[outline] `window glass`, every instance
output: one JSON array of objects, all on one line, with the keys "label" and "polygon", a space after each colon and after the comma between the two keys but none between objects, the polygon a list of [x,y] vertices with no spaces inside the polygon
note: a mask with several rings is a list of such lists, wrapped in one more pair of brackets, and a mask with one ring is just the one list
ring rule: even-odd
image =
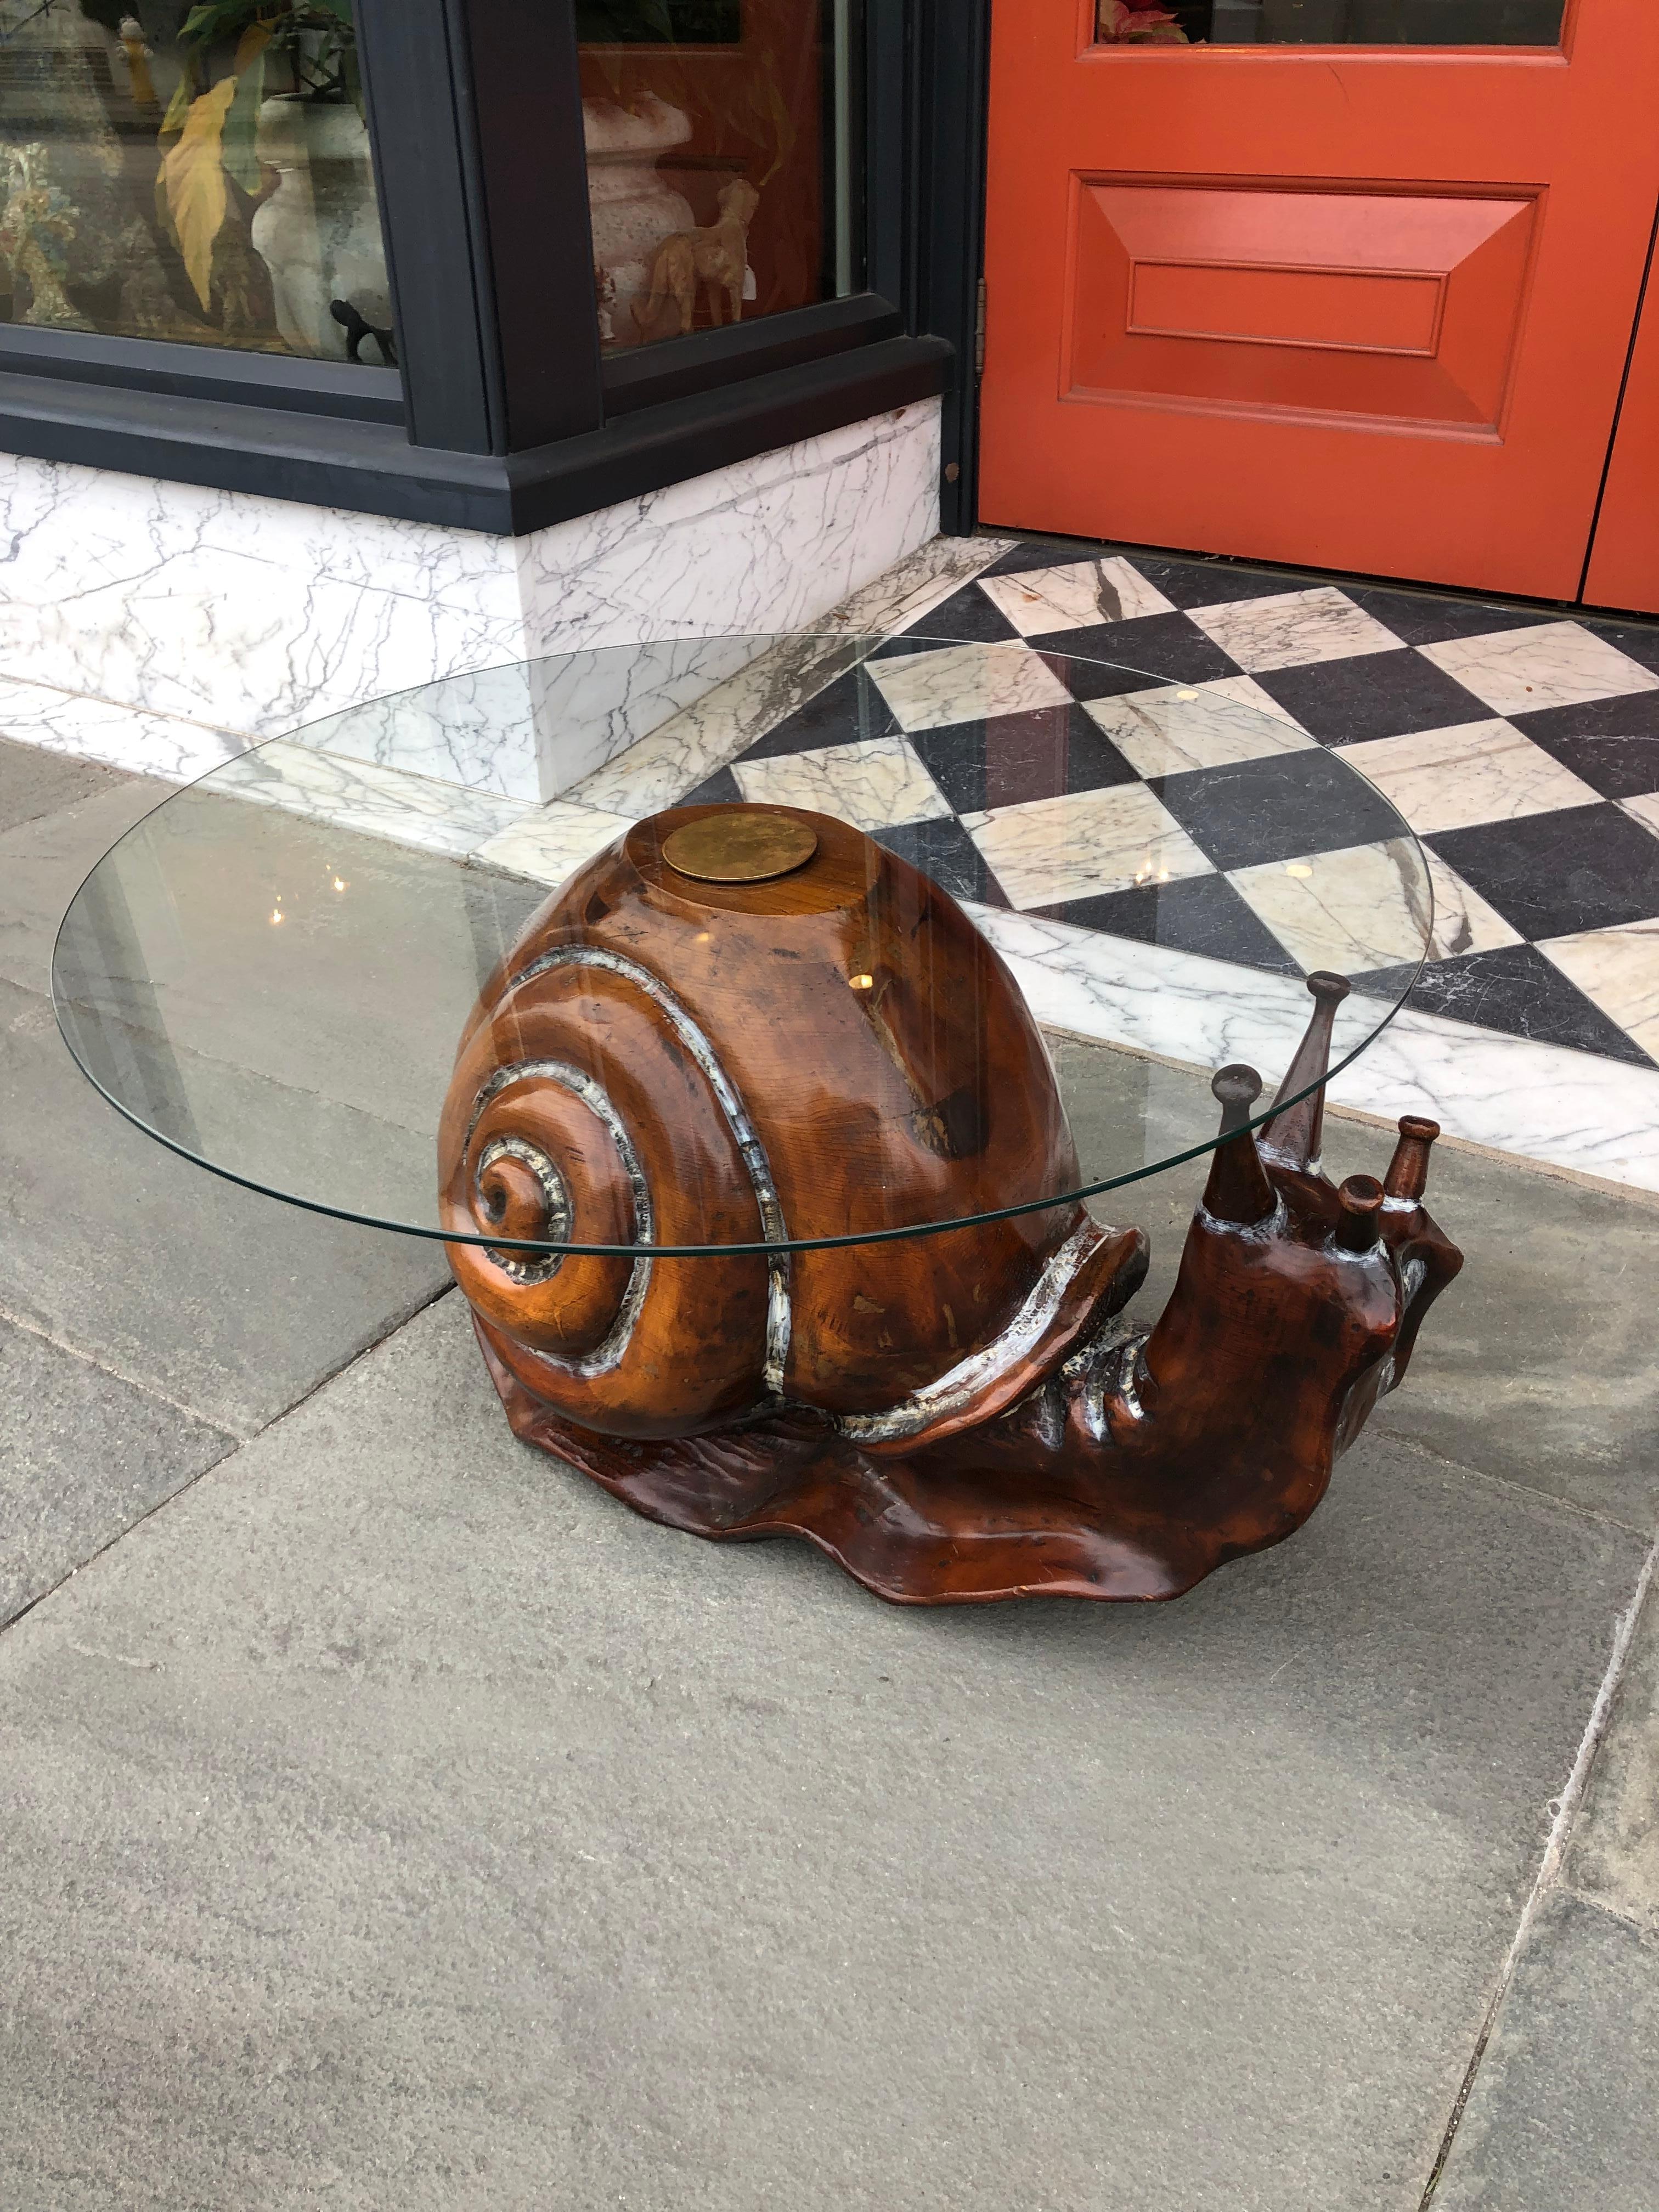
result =
[{"label": "window glass", "polygon": [[1165,6],[1131,4],[1131,0],[1099,0],[1097,38],[1107,43],[1338,44],[1375,46],[1553,46],[1558,44],[1565,0],[1167,0]]},{"label": "window glass", "polygon": [[0,314],[19,324],[383,365],[394,359],[387,280],[362,101],[351,0],[0,0]]},{"label": "window glass", "polygon": [[851,294],[864,286],[861,222],[863,38],[860,0],[577,0],[584,118],[592,224],[596,301],[603,349],[614,352]]}]

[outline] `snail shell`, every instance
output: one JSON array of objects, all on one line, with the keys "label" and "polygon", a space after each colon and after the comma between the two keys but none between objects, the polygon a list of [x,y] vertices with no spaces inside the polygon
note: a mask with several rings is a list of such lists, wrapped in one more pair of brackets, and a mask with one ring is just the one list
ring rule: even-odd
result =
[{"label": "snail shell", "polygon": [[673,830],[714,811],[693,806],[643,821],[580,871],[538,912],[481,994],[459,1053],[439,1139],[441,1221],[452,1231],[630,1247],[623,1256],[520,1254],[483,1244],[450,1244],[450,1262],[493,1350],[529,1392],[579,1425],[622,1437],[690,1436],[789,1402],[817,1408],[868,1449],[915,1449],[996,1413],[1057,1364],[1095,1320],[1127,1299],[1145,1270],[1139,1233],[1101,1231],[1076,1204],[913,1237],[811,1251],[657,1257],[653,1248],[863,1235],[1021,1204],[1076,1185],[1076,1157],[1044,1047],[1012,975],[955,902],[917,870],[841,821],[782,809],[817,834],[814,856],[783,878],[744,884],[692,881],[667,865],[661,848]]}]

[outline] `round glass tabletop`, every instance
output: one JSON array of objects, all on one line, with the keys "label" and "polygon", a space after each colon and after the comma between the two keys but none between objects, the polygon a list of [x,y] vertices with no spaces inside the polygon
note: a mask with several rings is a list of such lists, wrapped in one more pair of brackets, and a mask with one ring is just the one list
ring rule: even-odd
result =
[{"label": "round glass tabletop", "polygon": [[[1433,892],[1424,853],[1392,805],[1245,677],[1195,684],[1030,646],[905,635],[686,637],[568,653],[449,679],[355,708],[252,750],[165,800],[98,862],[68,910],[54,951],[53,994],[63,1035],[86,1075],[131,1121],[193,1162],[283,1200],[405,1233],[485,1245],[528,1267],[558,1255],[792,1249],[914,1237],[1085,1199],[1211,1149],[1216,1109],[1181,1071],[1248,1061],[1266,1078],[1251,1122],[1312,1087],[1282,1089],[1323,974],[1334,1073],[1366,1048],[1409,991],[1430,942]],[[610,1146],[633,1199],[585,1201],[581,1160]],[[713,1153],[735,1146],[755,1201],[734,1206]]]}]

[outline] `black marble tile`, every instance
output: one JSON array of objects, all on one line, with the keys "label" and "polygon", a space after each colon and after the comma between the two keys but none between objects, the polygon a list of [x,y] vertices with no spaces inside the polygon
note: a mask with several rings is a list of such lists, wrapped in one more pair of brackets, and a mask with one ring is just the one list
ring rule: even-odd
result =
[{"label": "black marble tile", "polygon": [[1218,869],[1230,870],[1384,841],[1405,834],[1400,817],[1379,793],[1326,751],[1310,749],[1152,779],[1147,784]]},{"label": "black marble tile", "polygon": [[[1502,1033],[1563,1046],[1642,1066],[1655,1065],[1647,1054],[1531,944],[1497,948],[1425,966],[1406,999],[1409,1006]],[[1395,999],[1412,973],[1409,968],[1383,970],[1354,979],[1354,991],[1364,995]]]},{"label": "black marble tile", "polygon": [[1178,611],[1046,634],[1028,640],[1079,699],[1085,700],[1174,684],[1196,684],[1243,672],[1185,613]]},{"label": "black marble tile", "polygon": [[840,676],[743,752],[744,760],[760,759],[880,738],[895,732],[900,726],[878,688],[860,667]]},{"label": "black marble tile", "polygon": [[1651,673],[1659,674],[1659,623],[1605,623],[1578,617],[1586,626]]},{"label": "black marble tile", "polygon": [[975,582],[970,582],[920,618],[902,635],[908,639],[945,643],[1018,641],[1020,634]]},{"label": "black marble tile", "polygon": [[1345,595],[1410,646],[1417,646],[1534,626],[1557,618],[1549,609],[1525,608],[1368,586],[1344,585]]},{"label": "black marble tile", "polygon": [[1039,911],[1050,917],[1110,936],[1185,951],[1285,975],[1300,975],[1302,969],[1223,876],[1212,874],[1158,884],[1138,885],[1121,891],[1063,902]]},{"label": "black marble tile", "polygon": [[1659,839],[1611,802],[1601,803],[1431,835],[1424,841],[1523,936],[1531,941],[1659,916]]},{"label": "black marble tile", "polygon": [[953,816],[903,824],[875,831],[873,841],[915,866],[953,897],[1006,908],[1011,903],[971,837]]},{"label": "black marble tile", "polygon": [[1024,540],[1010,551],[1001,556],[983,573],[988,576],[1012,574],[1043,568],[1064,566],[1100,557],[1103,549],[1091,543],[1080,541],[1054,541],[1034,538]]},{"label": "black marble tile", "polygon": [[1603,796],[1617,799],[1659,791],[1659,690],[1509,717],[1518,728]]},{"label": "black marble tile", "polygon": [[1328,580],[1324,578],[1230,567],[1224,563],[1183,560],[1136,553],[1125,556],[1142,575],[1179,610],[1210,606],[1298,592]]},{"label": "black marble tile", "polygon": [[1073,703],[912,733],[908,740],[953,807],[962,813],[1137,781],[1137,773],[1080,705]]},{"label": "black marble tile", "polygon": [[1414,649],[1402,648],[1259,672],[1255,679],[1322,744],[1338,744],[1492,720],[1492,709]]},{"label": "black marble tile", "polygon": [[730,767],[719,770],[695,789],[673,803],[678,805],[742,803],[743,796]]}]

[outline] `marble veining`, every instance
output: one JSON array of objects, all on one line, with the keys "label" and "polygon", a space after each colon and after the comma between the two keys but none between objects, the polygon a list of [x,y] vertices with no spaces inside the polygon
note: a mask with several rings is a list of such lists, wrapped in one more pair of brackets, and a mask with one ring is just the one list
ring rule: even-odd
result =
[{"label": "marble veining", "polygon": [[1334,586],[1322,587],[1192,608],[1189,617],[1244,670],[1256,672],[1301,665],[1397,648],[1401,641]]},{"label": "marble veining", "polygon": [[637,817],[567,802],[556,802],[529,813],[478,848],[473,856],[479,863],[557,887],[578,868],[625,832]]},{"label": "marble veining", "polygon": [[1636,795],[1620,801],[1622,811],[1646,829],[1659,837],[1659,793]]},{"label": "marble veining", "polygon": [[1304,969],[1327,968],[1346,975],[1360,974],[1429,957],[1438,958],[1519,941],[1515,932],[1435,856],[1426,856],[1412,840],[1402,838],[1230,871],[1228,880]]},{"label": "marble veining", "polygon": [[[7,590],[0,604],[0,662],[12,676],[96,696],[139,712],[195,720],[245,737],[281,734],[369,699],[557,651],[655,635],[788,630],[814,621],[931,540],[938,528],[939,404],[929,400],[889,412],[517,539],[12,456],[0,457],[0,522],[8,548]],[[504,795],[539,797],[497,747],[495,787]],[[951,555],[934,572],[939,584],[961,580]],[[434,736],[428,772],[441,773],[442,742]],[[920,578],[902,591],[925,601]]]},{"label": "marble veining", "polygon": [[965,643],[913,653],[870,664],[870,674],[905,732],[918,732],[1071,703],[1071,693],[1040,656],[1021,644]]},{"label": "marble veining", "polygon": [[535,811],[524,803],[479,791],[471,791],[385,766],[311,750],[294,740],[274,739],[250,750],[217,772],[213,788],[392,842],[461,858]]},{"label": "marble veining", "polygon": [[516,542],[516,571],[522,616],[521,653],[530,656],[657,635],[783,631],[807,627],[933,538],[937,531],[940,405],[933,399],[908,405],[539,531]]},{"label": "marble veining", "polygon": [[744,799],[753,803],[796,807],[838,817],[867,833],[906,823],[941,817],[951,810],[915,751],[901,736],[888,737],[736,763],[733,773]]},{"label": "marble veining", "polygon": [[1659,1060],[1659,918],[1540,941],[1538,949],[1655,1060]]},{"label": "marble veining", "polygon": [[1032,636],[1173,611],[1173,605],[1123,557],[1110,557],[981,579],[980,587],[1022,636]]},{"label": "marble veining", "polygon": [[233,759],[243,750],[246,740],[231,733],[170,716],[138,712],[103,699],[68,693],[27,681],[0,679],[0,737],[180,783],[191,781]]},{"label": "marble veining", "polygon": [[1211,863],[1148,787],[1136,782],[963,815],[962,820],[1007,896],[1018,908],[1032,908],[1211,872]]},{"label": "marble veining", "polygon": [[1658,677],[1577,623],[1562,621],[1425,645],[1417,649],[1503,717],[1659,689]]},{"label": "marble veining", "polygon": [[[1332,1102],[1390,1120],[1407,1112],[1436,1118],[1449,1136],[1591,1176],[1659,1191],[1659,1073],[1574,1050],[1480,1030],[1443,1017],[1404,1008],[1330,1084]],[[1040,1024],[1208,1070],[1239,1060],[1260,1068],[1272,1086],[1282,1076],[1306,1019],[1309,996],[1299,982],[1164,947],[1115,940],[1042,917],[975,906],[972,916],[1011,966]],[[1353,1000],[1339,1010],[1335,1057],[1352,1050],[1385,1012],[1382,1002]]]},{"label": "marble veining", "polygon": [[1424,835],[1493,821],[1595,803],[1600,794],[1521,732],[1500,719],[1448,728],[1383,738],[1335,748],[1338,755],[1377,786],[1419,833]]},{"label": "marble veining", "polygon": [[880,640],[878,635],[851,631],[816,632],[766,641],[758,653],[754,640],[745,641],[750,654],[738,671],[656,726],[651,733],[571,785],[569,793],[582,804],[630,811],[635,817],[676,803],[836,679],[864,663]]},{"label": "marble veining", "polygon": [[1085,710],[1139,775],[1152,777],[1249,761],[1275,753],[1310,748],[1314,742],[1254,679],[1247,676],[1212,680],[1194,686],[1168,686],[1089,701]]}]

